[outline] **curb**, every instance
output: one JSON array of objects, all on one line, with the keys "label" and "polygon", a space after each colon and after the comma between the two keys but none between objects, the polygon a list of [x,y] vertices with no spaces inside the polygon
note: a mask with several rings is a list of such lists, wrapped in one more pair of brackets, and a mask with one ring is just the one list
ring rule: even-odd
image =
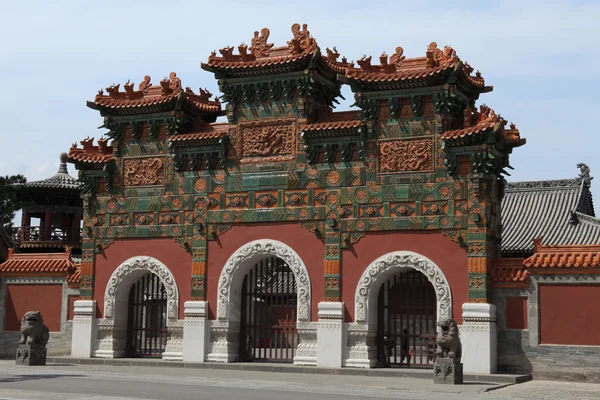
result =
[{"label": "curb", "polygon": [[[157,361],[134,359],[112,359],[94,358],[84,359],[65,357],[47,357],[47,363],[58,364],[103,365],[124,366],[155,367],[184,368],[223,370],[247,371],[280,373],[293,373],[356,376],[432,379],[431,371],[426,370],[388,369],[331,368],[312,367],[253,363],[195,363],[171,361]],[[531,380],[531,375],[506,375],[464,374],[464,382],[488,383],[510,385],[525,382]]]}]

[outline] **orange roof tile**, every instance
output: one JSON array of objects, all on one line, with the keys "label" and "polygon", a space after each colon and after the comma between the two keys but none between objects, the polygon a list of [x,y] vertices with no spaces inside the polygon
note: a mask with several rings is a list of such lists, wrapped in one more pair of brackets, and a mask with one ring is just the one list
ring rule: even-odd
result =
[{"label": "orange roof tile", "polygon": [[78,148],[77,143],[73,143],[68,155],[68,160],[71,162],[80,162],[98,164],[106,163],[113,160],[113,146],[107,146],[107,139],[98,139],[98,146],[93,146],[93,138],[88,138],[80,142],[84,148]]},{"label": "orange roof tile", "polygon": [[232,70],[241,69],[248,69],[269,67],[289,65],[309,59],[318,48],[317,44],[315,40],[307,29],[307,25],[294,24],[291,29],[293,34],[293,38],[287,42],[287,46],[279,47],[274,48],[272,43],[268,43],[270,32],[268,28],[263,28],[260,33],[258,31],[254,32],[250,47],[244,44],[237,47],[239,54],[233,54],[234,48],[230,46],[219,50],[220,56],[214,50],[210,55],[207,63],[203,63],[202,67],[209,70],[222,69]]},{"label": "orange roof tile", "polygon": [[501,259],[497,259],[493,261],[492,276],[492,284],[496,287],[526,287],[529,283],[529,275],[527,270],[523,263],[523,259],[515,258],[503,258]]},{"label": "orange roof tile", "polygon": [[431,42],[426,52],[426,57],[408,58],[404,57],[402,47],[397,47],[394,54],[389,57],[385,52],[379,58],[380,64],[371,64],[372,57],[363,56],[357,63],[361,67],[356,69],[352,63],[347,63],[344,58],[340,64],[335,60],[339,54],[328,51],[327,62],[331,65],[337,67],[337,71],[343,74],[348,80],[366,83],[383,83],[409,81],[432,77],[454,68],[460,68],[459,76],[476,88],[487,92],[492,89],[485,86],[485,81],[478,72],[472,77],[473,69],[467,63],[463,63],[457,56],[455,51],[448,45],[443,50],[436,47],[437,43]]},{"label": "orange roof tile", "polygon": [[214,123],[212,124],[208,124],[202,127],[201,131],[173,135],[168,139],[172,142],[182,142],[195,140],[210,139],[218,139],[227,136],[228,132],[228,123]]},{"label": "orange roof tile", "polygon": [[362,125],[359,115],[359,111],[347,111],[343,112],[336,112],[330,113],[313,123],[309,123],[305,125],[303,130],[306,132],[339,129],[348,129],[357,128]]},{"label": "orange roof tile", "polygon": [[535,247],[535,253],[530,257],[526,259],[523,263],[527,268],[536,269],[583,269],[600,268],[600,245],[561,246],[541,246],[538,241]]},{"label": "orange roof tile", "polygon": [[510,129],[505,129],[507,121],[495,113],[496,112],[485,105],[480,105],[480,111],[469,108],[465,109],[464,122],[464,128],[446,131],[441,135],[442,139],[449,140],[454,140],[477,135],[491,129],[498,130],[506,143],[515,147],[525,144],[526,140],[521,138],[519,131],[514,124],[510,124]]},{"label": "orange roof tile", "polygon": [[70,275],[67,276],[67,283],[70,288],[75,288],[79,287],[81,279],[81,266],[77,265]]},{"label": "orange roof tile", "polygon": [[66,253],[35,253],[15,254],[13,249],[9,249],[9,256],[5,263],[0,264],[0,273],[5,274],[23,274],[38,273],[36,274],[50,273],[54,274],[59,273],[67,273],[73,270],[74,267],[70,257],[71,253],[68,247]]},{"label": "orange roof tile", "polygon": [[93,102],[88,102],[88,106],[95,109],[114,110],[132,109],[133,110],[149,107],[170,104],[174,104],[182,98],[186,101],[194,108],[200,111],[211,113],[219,113],[221,110],[221,105],[217,96],[212,102],[210,99],[211,93],[206,90],[200,89],[200,94],[194,93],[192,89],[188,87],[183,90],[181,86],[181,82],[174,72],[171,72],[170,77],[162,80],[159,85],[152,85],[150,76],[145,76],[144,80],[140,83],[137,92],[133,88],[134,84],[128,81],[124,86],[125,92],[119,92],[120,85],[118,84],[106,88],[108,95],[105,95],[103,90],[100,90]]}]

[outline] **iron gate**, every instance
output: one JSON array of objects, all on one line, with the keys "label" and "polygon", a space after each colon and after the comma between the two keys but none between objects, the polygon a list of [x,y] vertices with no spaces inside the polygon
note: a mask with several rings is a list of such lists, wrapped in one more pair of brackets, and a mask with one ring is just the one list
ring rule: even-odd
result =
[{"label": "iron gate", "polygon": [[247,274],[244,279],[242,291],[240,340],[240,361],[293,361],[296,346],[298,342],[296,326],[297,298],[297,288],[294,275],[287,264],[282,260],[276,257],[272,257],[263,260],[256,264]]},{"label": "iron gate", "polygon": [[435,356],[435,349],[437,302],[435,290],[424,274],[413,270],[399,273],[388,279],[380,289],[378,304],[378,333],[377,337],[379,361],[379,366],[401,365],[404,363],[408,366],[429,366],[433,364]]},{"label": "iron gate", "polygon": [[148,273],[139,279],[132,287],[129,294],[128,328],[126,352],[126,357],[160,357],[164,351],[168,339],[168,333],[166,325],[167,315],[167,294],[164,286],[156,274]]}]

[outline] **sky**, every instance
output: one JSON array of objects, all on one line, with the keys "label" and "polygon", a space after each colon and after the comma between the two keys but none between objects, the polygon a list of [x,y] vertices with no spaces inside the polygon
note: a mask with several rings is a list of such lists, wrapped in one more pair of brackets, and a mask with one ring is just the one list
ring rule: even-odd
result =
[{"label": "sky", "polygon": [[[424,56],[428,44],[434,40],[440,47],[451,45],[463,61],[468,61],[494,88],[493,92],[482,95],[477,104],[487,104],[510,122],[515,122],[527,144],[515,149],[511,157],[511,181],[573,178],[578,175],[577,163],[584,162],[600,177],[599,139],[600,113],[599,39],[600,1],[428,1],[373,0],[317,1],[148,1],[4,1],[0,2],[0,119],[0,175],[23,174],[31,181],[49,177],[57,171],[60,154],[87,136],[100,137],[103,131],[96,128],[103,124],[99,113],[86,107],[85,100],[92,100],[99,89],[130,80],[137,85],[146,74],[156,84],[174,70],[185,86],[206,88],[218,94],[217,84],[211,73],[199,69],[212,50],[249,43],[254,31],[267,27],[271,30],[270,42],[279,47],[292,37],[290,28],[293,23],[306,24],[323,51],[334,46],[351,61],[367,54],[376,58],[384,51],[391,55],[397,46],[403,46],[406,58]],[[343,89],[346,100],[337,109],[346,111],[353,101],[349,88]],[[591,183],[595,198],[600,200],[600,181]],[[74,167],[69,165],[70,174],[76,176]]]}]

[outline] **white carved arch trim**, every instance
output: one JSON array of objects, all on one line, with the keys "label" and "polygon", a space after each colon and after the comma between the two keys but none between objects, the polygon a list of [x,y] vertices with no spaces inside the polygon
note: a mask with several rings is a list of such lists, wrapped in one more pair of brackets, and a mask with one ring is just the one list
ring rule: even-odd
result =
[{"label": "white carved arch trim", "polygon": [[377,302],[379,290],[385,280],[403,268],[411,268],[424,274],[432,284],[437,298],[437,319],[452,318],[452,305],[451,290],[447,280],[441,269],[429,259],[419,254],[408,251],[398,251],[384,255],[370,264],[363,273],[358,283],[355,295],[355,322],[376,323],[377,313],[370,310],[377,310]]},{"label": "white carved arch trim", "polygon": [[239,321],[239,314],[241,286],[247,271],[258,261],[266,256],[275,256],[285,261],[293,273],[295,278],[297,289],[297,322],[310,321],[311,289],[309,275],[304,263],[297,253],[289,246],[277,240],[263,239],[247,243],[234,252],[227,261],[220,275],[218,287],[217,320],[222,321]]},{"label": "white carved arch trim", "polygon": [[120,300],[124,300],[129,293],[132,284],[136,282],[143,274],[150,272],[156,274],[164,286],[167,294],[167,321],[177,320],[178,316],[178,291],[175,279],[170,270],[161,262],[154,258],[146,256],[137,256],[127,260],[114,270],[109,280],[105,291],[104,302],[104,318],[115,318],[115,309]]}]

